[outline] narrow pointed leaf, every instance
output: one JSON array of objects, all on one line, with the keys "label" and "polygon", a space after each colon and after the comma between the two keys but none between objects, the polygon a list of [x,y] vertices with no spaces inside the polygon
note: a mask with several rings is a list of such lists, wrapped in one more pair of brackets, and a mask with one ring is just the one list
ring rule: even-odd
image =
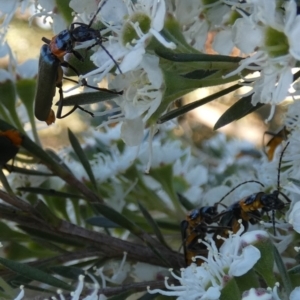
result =
[{"label": "narrow pointed leaf", "polygon": [[69,1],[65,1],[55,0],[55,6],[60,15],[63,16],[64,20],[69,24],[72,23],[73,19],[72,10],[69,5]]},{"label": "narrow pointed leaf", "polygon": [[51,271],[51,273],[57,274],[66,278],[72,279],[76,281],[78,280],[78,276],[80,275],[84,275],[84,273],[82,269],[71,266],[54,266],[47,269],[50,271]]},{"label": "narrow pointed leaf", "polygon": [[55,152],[51,149],[45,149],[45,152],[54,160],[62,167],[67,171],[70,173],[72,173],[68,166],[65,163],[57,154],[56,152]]},{"label": "narrow pointed leaf", "polygon": [[[63,101],[63,106],[68,106],[81,105],[92,104],[110,100],[119,96],[118,94],[115,94],[103,91],[96,91],[98,92],[82,93],[76,94],[65,98],[61,101]],[[58,101],[55,105],[56,105],[60,104],[59,103]]]},{"label": "narrow pointed leaf", "polygon": [[43,232],[45,231],[40,231],[38,228],[36,229],[29,228],[21,225],[16,226],[19,228],[30,235],[31,236],[46,240],[46,241],[50,240],[51,242],[56,243],[74,246],[78,247],[82,247],[83,246],[81,242],[72,237],[67,236],[63,237],[60,237],[54,234],[48,233]]},{"label": "narrow pointed leaf", "polygon": [[178,199],[181,204],[185,209],[190,210],[194,209],[195,207],[195,205],[191,203],[188,199],[181,194],[179,193],[177,193]]},{"label": "narrow pointed leaf", "polygon": [[118,212],[112,208],[104,204],[98,204],[98,202],[95,206],[101,214],[110,220],[111,220],[123,228],[127,229],[132,233],[138,236],[142,233],[143,233],[141,229],[135,224],[128,219],[123,215]]},{"label": "narrow pointed leaf", "polygon": [[120,225],[117,224],[109,219],[99,216],[95,216],[97,217],[92,217],[87,219],[86,222],[91,225],[103,228],[120,228]]},{"label": "narrow pointed leaf", "polygon": [[158,295],[159,294],[153,294],[145,293],[145,294],[137,299],[138,300],[151,300],[155,299]]},{"label": "narrow pointed leaf", "polygon": [[55,215],[43,201],[39,200],[38,200],[36,204],[34,206],[35,210],[43,220],[44,220],[49,224],[55,228],[59,227],[59,224],[60,226],[62,220]]},{"label": "narrow pointed leaf", "polygon": [[300,186],[300,180],[295,178],[289,178],[287,179],[296,185],[296,186]]},{"label": "narrow pointed leaf", "polygon": [[70,129],[68,129],[68,133],[69,139],[74,151],[76,154],[81,163],[89,177],[90,180],[96,189],[97,189],[97,186],[96,181],[89,162],[78,140],[75,135],[74,135]]},{"label": "narrow pointed leaf", "polygon": [[188,112],[194,109],[210,102],[238,89],[242,87],[240,86],[242,85],[236,84],[232,86],[223,90],[208,96],[202,99],[194,101],[193,102],[183,106],[183,107],[177,109],[169,112],[165,114],[161,117],[159,118],[157,123],[159,123],[160,124],[179,116]]},{"label": "narrow pointed leaf", "polygon": [[[222,75],[225,75],[226,71],[220,71],[216,72],[213,76],[209,76],[203,79],[189,79],[169,71],[163,69],[163,72],[166,88],[162,102],[155,113],[150,118],[149,122],[157,121],[162,115],[173,101],[194,90],[200,88],[205,87],[214,86],[227,83],[237,80],[239,78],[234,76],[230,78],[223,79]],[[210,98],[205,98],[198,101],[201,103],[194,103],[195,107],[191,108],[186,111],[188,111],[194,108],[207,103],[215,99],[217,97],[213,96]],[[174,118],[177,115],[170,117],[168,119]],[[190,104],[185,108],[189,108],[188,107],[194,104]]]},{"label": "narrow pointed leaf", "polygon": [[23,174],[35,176],[54,176],[54,174],[50,173],[46,173],[44,172],[31,169],[27,169],[15,166],[12,166],[7,164],[5,167],[9,172],[11,172]]},{"label": "narrow pointed leaf", "polygon": [[291,274],[300,274],[300,265],[298,265],[288,270],[288,273]]},{"label": "narrow pointed leaf", "polygon": [[70,198],[81,199],[82,197],[82,196],[74,194],[69,193],[61,192],[51,189],[47,189],[31,187],[20,187],[16,189],[23,192],[26,192],[38,194],[47,196],[51,196],[65,198]]},{"label": "narrow pointed leaf", "polygon": [[234,104],[221,116],[217,122],[214,127],[214,131],[232,122],[242,118],[247,115],[257,110],[266,104],[261,103],[259,103],[255,106],[254,107],[251,103],[251,99],[252,95],[248,95],[250,96],[244,97],[239,100]]},{"label": "narrow pointed leaf", "polygon": [[241,292],[239,289],[239,287],[234,277],[233,277],[229,279],[229,280],[225,285],[221,291],[221,295],[219,299],[222,300],[240,300],[241,298]]},{"label": "narrow pointed leaf", "polygon": [[291,293],[292,289],[292,285],[287,271],[284,263],[280,254],[275,246],[273,244],[273,250],[275,262],[277,266],[279,273],[283,283],[283,285],[287,294],[289,295]]},{"label": "narrow pointed leaf", "polygon": [[[156,54],[161,57],[168,60],[178,62],[218,62],[235,63],[239,63],[243,58],[239,57],[235,57],[222,55],[216,55],[200,53],[199,54],[195,53],[178,53],[170,52],[156,51]],[[210,63],[210,70],[211,69],[216,69],[211,65]],[[209,69],[209,68],[205,68],[205,69]],[[232,66],[228,67],[231,68]]]},{"label": "narrow pointed leaf", "polygon": [[[92,50],[82,49],[78,49],[76,50],[84,59],[84,61],[80,61],[76,56],[71,53],[69,53],[64,56],[64,60],[69,64],[75,69],[76,69],[79,74],[85,74],[90,72],[96,69],[97,68],[93,63],[90,57],[94,52]],[[63,68],[64,72],[64,75],[69,77],[72,76],[77,76],[77,74],[70,68],[65,67],[67,68]]]},{"label": "narrow pointed leaf", "polygon": [[151,227],[152,227],[153,231],[160,242],[168,248],[170,248],[169,247],[166,242],[156,222],[152,217],[144,206],[138,201],[138,205],[140,209],[140,210],[148,223]]},{"label": "narrow pointed leaf", "polygon": [[135,292],[133,291],[129,291],[131,290],[124,292],[117,295],[113,296],[108,299],[112,300],[120,300],[129,299],[127,298]]},{"label": "narrow pointed leaf", "polygon": [[62,281],[45,272],[38,269],[30,266],[26,264],[19,263],[11,260],[5,259],[0,257],[0,263],[3,265],[16,273],[32,280],[36,280],[36,281],[48,284],[48,285],[60,288],[67,290],[72,290],[73,288],[69,285]]},{"label": "narrow pointed leaf", "polygon": [[15,292],[14,291],[12,287],[8,284],[7,283],[1,276],[0,279],[0,286],[2,291],[4,291],[4,293],[1,292],[0,295],[0,297],[4,297],[6,299],[12,299]]}]

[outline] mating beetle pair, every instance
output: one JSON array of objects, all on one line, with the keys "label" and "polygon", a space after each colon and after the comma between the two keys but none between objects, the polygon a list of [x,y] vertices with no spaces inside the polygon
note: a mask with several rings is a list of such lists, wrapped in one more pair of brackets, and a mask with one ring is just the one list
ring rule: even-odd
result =
[{"label": "mating beetle pair", "polygon": [[[278,168],[277,181],[277,189],[270,193],[260,192],[252,194],[235,202],[219,213],[217,207],[224,204],[220,203],[234,190],[243,185],[250,182],[257,183],[264,187],[262,183],[252,180],[241,183],[234,188],[219,201],[212,206],[207,206],[195,209],[187,215],[186,220],[182,221],[181,226],[184,250],[186,265],[190,265],[194,261],[198,264],[203,262],[193,257],[201,255],[205,257],[207,252],[206,247],[203,243],[199,243],[199,239],[204,240],[208,233],[213,233],[213,238],[217,247],[220,248],[223,243],[224,239],[218,237],[228,238],[229,231],[236,233],[240,228],[240,221],[241,219],[245,232],[248,228],[249,224],[255,224],[262,220],[263,215],[268,216],[273,225],[274,235],[276,235],[275,224],[275,211],[282,212],[285,207],[292,202],[280,189],[280,171],[283,155],[289,143],[287,143],[280,155]],[[281,200],[279,196],[283,197],[285,201]],[[271,218],[269,215],[270,211],[272,214]],[[216,225],[210,225],[216,222]]]},{"label": "mating beetle pair", "polygon": [[[80,74],[71,65],[64,61],[63,57],[68,53],[73,53],[77,59],[83,61],[83,57],[76,51],[74,49],[75,43],[95,40],[94,44],[87,48],[87,51],[96,45],[101,46],[108,55],[114,62],[121,73],[121,71],[117,63],[102,44],[106,39],[101,34],[100,30],[92,29],[91,25],[103,5],[98,8],[96,13],[88,24],[77,22],[71,24],[70,29],[64,30],[50,40],[43,37],[42,40],[46,43],[41,48],[39,60],[39,66],[37,84],[35,99],[35,115],[38,120],[45,121],[49,125],[55,121],[55,116],[52,108],[52,102],[57,86],[60,95],[59,106],[57,114],[57,118],[63,118],[72,113],[75,109],[79,108],[92,115],[93,114],[83,109],[79,105],[75,105],[73,109],[62,117],[61,113],[63,104],[63,98],[62,83],[63,75],[62,66],[71,68],[79,77]],[[82,85],[90,87],[100,91],[104,91],[118,95],[122,94],[122,92],[116,92],[105,89],[89,86],[85,80],[82,80]]]}]

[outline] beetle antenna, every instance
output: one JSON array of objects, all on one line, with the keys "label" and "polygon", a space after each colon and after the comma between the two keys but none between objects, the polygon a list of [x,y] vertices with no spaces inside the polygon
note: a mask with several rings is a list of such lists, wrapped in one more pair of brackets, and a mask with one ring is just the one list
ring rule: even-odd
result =
[{"label": "beetle antenna", "polygon": [[98,8],[92,19],[90,21],[88,25],[88,27],[92,27],[91,26],[95,19],[97,15],[104,5],[106,4],[107,0],[104,0],[103,2]]},{"label": "beetle antenna", "polygon": [[277,183],[277,188],[279,192],[280,190],[280,170],[282,162],[283,155],[288,146],[290,142],[287,142],[287,143],[283,149],[280,155],[278,167]]},{"label": "beetle antenna", "polygon": [[246,181],[239,184],[232,189],[226,194],[224,195],[218,203],[220,203],[222,201],[230,194],[239,187],[247,183],[257,183],[261,185],[263,188],[264,186],[261,182],[254,180],[248,180],[250,181]]},{"label": "beetle antenna", "polygon": [[120,74],[123,74],[119,66],[119,65],[113,57],[109,52],[102,44],[102,43],[99,44],[100,46],[107,54],[112,60],[114,63],[117,69],[119,70]]}]

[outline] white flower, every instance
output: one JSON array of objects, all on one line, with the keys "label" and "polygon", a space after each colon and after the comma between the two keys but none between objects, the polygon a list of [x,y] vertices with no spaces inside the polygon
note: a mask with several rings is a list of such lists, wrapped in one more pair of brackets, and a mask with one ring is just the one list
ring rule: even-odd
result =
[{"label": "white flower", "polygon": [[[162,165],[174,164],[176,160],[182,158],[188,151],[181,148],[182,144],[179,140],[171,141],[164,142],[159,139],[155,139],[153,142],[151,151],[154,153],[151,163],[151,167],[154,168],[158,167]],[[142,164],[146,164],[149,156],[148,150],[149,152],[150,150],[146,144],[143,144],[138,157]]]},{"label": "white flower", "polygon": [[[288,106],[288,109],[284,118],[284,125],[286,126],[287,130],[291,131],[296,130],[300,130],[300,117],[299,113],[300,107],[300,101],[298,100],[294,101]],[[294,140],[292,139],[291,139],[289,140]]]},{"label": "white flower", "polygon": [[20,2],[19,0],[12,0],[8,1],[4,0],[0,0],[0,16],[1,20],[0,31],[0,44],[2,44],[4,40],[6,32],[7,32],[9,24],[16,12],[16,11],[20,5],[21,7],[21,13],[23,14],[28,5],[29,1],[30,0],[25,0]]},{"label": "white flower", "polygon": [[[102,43],[103,47],[99,47],[98,51],[91,56],[91,59],[98,68],[95,70],[85,75],[85,77],[101,73],[97,78],[99,82],[115,65],[112,59],[108,59],[108,51],[115,61],[121,60],[119,67],[123,73],[133,70],[142,62],[143,57],[146,52],[145,50],[153,36],[166,47],[173,49],[176,47],[174,43],[166,41],[160,32],[163,28],[166,11],[164,0],[154,1],[139,0],[135,2],[128,0],[124,1],[118,0],[107,1],[99,13],[101,20],[107,28],[106,32],[112,32],[107,42]],[[107,53],[103,48],[107,50]]]},{"label": "white flower", "polygon": [[[240,10],[237,10],[245,20],[238,19],[233,27],[235,36],[234,41],[236,45],[241,47],[245,53],[250,53],[254,50],[258,51],[251,56],[241,61],[241,65],[237,70],[226,75],[226,77],[236,74],[247,68],[253,70],[260,70],[261,72],[259,79],[248,79],[253,81],[253,89],[252,104],[255,105],[259,102],[262,103],[268,103],[275,105],[283,101],[289,93],[288,91],[293,81],[292,68],[296,66],[296,61],[299,57],[298,37],[300,33],[300,25],[299,16],[296,15],[297,6],[294,0],[285,2],[284,10],[278,10],[275,1],[263,0],[259,1],[253,0],[247,2],[252,4],[252,14],[247,15]],[[245,32],[249,32],[249,36]]]},{"label": "white flower", "polygon": [[23,298],[25,294],[24,290],[24,286],[22,284],[20,287],[21,292],[20,290],[20,292],[16,298],[13,299],[15,300],[19,300],[23,299]]},{"label": "white flower", "polygon": [[[220,252],[219,256],[220,256],[219,260],[223,268],[229,268],[228,273],[231,276],[241,276],[246,273],[254,266],[261,256],[260,252],[257,248],[250,244],[258,240],[258,237],[268,237],[267,233],[261,230],[249,232],[245,233],[242,237],[241,235],[244,230],[242,224],[241,227],[237,233],[230,235],[228,239],[225,240],[219,251]],[[207,262],[210,266],[210,262],[209,258]]]},{"label": "white flower", "polygon": [[199,187],[207,183],[208,179],[208,172],[207,168],[202,165],[193,157],[191,153],[191,149],[188,148],[186,152],[186,157],[181,159],[177,159],[173,166],[173,172],[175,176],[181,178],[189,185],[188,190],[184,191],[183,196],[188,199],[192,203],[196,204],[194,203],[198,202],[202,195],[202,188]]},{"label": "white flower", "polygon": [[150,290],[150,287],[147,287],[148,293],[152,294],[159,293],[163,295],[170,296],[177,296],[176,300],[192,300],[197,299],[218,300],[221,294],[220,291],[221,288],[219,284],[215,283],[209,271],[201,267],[197,267],[193,264],[185,269],[181,269],[181,274],[179,278],[171,269],[170,271],[173,277],[179,281],[181,285],[177,286],[171,285],[168,284],[168,277],[165,278],[165,285],[168,290],[166,291],[160,289],[156,289]]},{"label": "white flower", "polygon": [[112,268],[113,273],[112,277],[109,278],[103,274],[103,267],[99,269],[97,269],[96,274],[100,276],[102,279],[102,288],[105,288],[106,286],[106,281],[116,284],[122,284],[125,279],[126,279],[127,275],[130,270],[130,265],[126,263],[127,254],[128,253],[124,252],[123,258],[118,268]]},{"label": "white flower", "polygon": [[255,288],[251,288],[249,291],[245,291],[242,296],[242,300],[273,300],[273,296],[264,289],[260,288],[256,289]]},{"label": "white flower", "polygon": [[80,14],[84,13],[88,15],[94,14],[97,9],[97,6],[94,0],[87,0],[83,1],[79,0],[71,0],[69,4],[70,7],[75,11]]},{"label": "white flower", "polygon": [[269,288],[268,289],[260,288],[252,288],[248,291],[245,291],[242,296],[242,300],[281,300],[278,295],[277,290],[279,286],[279,283],[276,283],[273,289]]},{"label": "white flower", "polygon": [[291,293],[289,299],[290,300],[296,300],[300,299],[300,287],[296,287]]},{"label": "white flower", "polygon": [[128,146],[137,146],[141,143],[144,133],[144,125],[151,116],[157,109],[161,103],[163,92],[163,80],[162,73],[159,67],[159,61],[158,57],[152,55],[146,54],[140,63],[141,68],[128,72],[123,75],[118,75],[109,85],[110,88],[120,89],[124,91],[123,95],[114,99],[114,100],[120,107],[122,113],[116,117],[112,117],[109,122],[123,121],[121,131],[121,137]]},{"label": "white flower", "polygon": [[53,22],[52,23],[52,29],[55,34],[57,34],[63,30],[67,29],[67,24],[64,18],[59,14],[57,12],[56,4],[54,0],[38,0],[39,5],[36,5],[36,11],[37,11],[29,20],[30,24],[34,18],[38,18],[38,20],[42,19],[39,17],[44,17],[44,23],[46,23],[46,18],[51,18]]},{"label": "white flower", "polygon": [[168,278],[165,279],[165,285],[168,291],[157,289],[151,290],[148,286],[148,292],[152,294],[154,293],[158,293],[169,296],[178,296],[177,300],[198,299],[219,299],[221,292],[220,292],[226,282],[228,282],[228,277],[236,276],[240,276],[248,272],[256,263],[260,257],[260,251],[254,246],[249,244],[249,242],[254,242],[259,238],[268,236],[264,231],[255,231],[251,232],[251,236],[246,237],[240,236],[244,230],[242,223],[240,230],[235,234],[230,234],[229,238],[225,240],[219,252],[213,239],[209,237],[209,243],[203,241],[201,242],[207,246],[208,252],[207,257],[195,256],[205,262],[200,266],[193,264],[185,269],[181,269],[181,276],[179,277],[171,271],[172,276],[179,281],[181,285],[177,286],[171,286],[167,283]]},{"label": "white flower", "polygon": [[175,15],[176,19],[182,27],[182,32],[187,42],[192,46],[201,51],[205,51],[204,47],[209,27],[209,24],[202,14],[203,8],[201,1],[195,0],[186,1],[176,0],[174,10],[170,12]]},{"label": "white flower", "polygon": [[22,78],[33,78],[37,75],[38,71],[38,60],[36,59],[30,59],[19,65],[17,65],[17,69],[16,71],[18,75]]},{"label": "white flower", "polygon": [[134,266],[133,264],[133,274],[136,278],[138,282],[147,281],[156,280],[159,278],[164,278],[161,276],[167,272],[168,272],[166,268],[156,266],[141,262],[137,262]]}]

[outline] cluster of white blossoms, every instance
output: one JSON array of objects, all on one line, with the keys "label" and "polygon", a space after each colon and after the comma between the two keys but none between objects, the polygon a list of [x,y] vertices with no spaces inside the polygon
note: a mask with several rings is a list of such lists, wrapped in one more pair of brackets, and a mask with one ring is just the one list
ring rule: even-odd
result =
[{"label": "cluster of white blossoms", "polygon": [[[232,299],[238,299],[238,296],[232,293],[236,291],[232,287],[232,281],[246,274],[257,264],[261,257],[261,251],[256,247],[260,244],[268,243],[269,235],[264,231],[260,230],[256,230],[242,234],[244,230],[242,223],[239,231],[235,234],[230,233],[228,238],[223,240],[225,241],[219,250],[214,240],[210,238],[208,241],[199,241],[207,246],[208,253],[206,257],[202,256],[196,256],[204,261],[200,267],[193,263],[185,269],[181,269],[180,277],[171,270],[170,271],[173,278],[179,281],[180,285],[168,285],[168,277],[165,278],[165,285],[168,290],[154,289],[148,288],[148,293],[153,294],[158,293],[167,296],[177,297],[176,300],[197,300],[199,299],[216,300],[220,299],[222,290],[228,288],[227,296],[231,295]],[[244,292],[241,299],[246,300],[279,300],[288,298],[280,298],[277,291],[278,285],[277,283],[273,289],[252,288]],[[298,299],[300,296],[300,287],[296,287],[290,294],[289,299]]]},{"label": "cluster of white blossoms", "polygon": [[[235,49],[239,50],[241,56],[246,57],[240,61],[240,67],[224,76],[227,78],[240,73],[244,70],[259,71],[255,77],[245,78],[247,85],[252,87],[252,104],[263,103],[272,104],[272,117],[275,105],[283,101],[291,92],[294,70],[300,57],[300,51],[297,38],[300,34],[300,18],[297,14],[297,1],[255,0],[240,1],[236,0],[201,1],[197,0],[183,1],[159,0],[152,1],[140,0],[136,1],[126,0],[101,0],[98,6],[101,8],[95,19],[104,23],[105,28],[102,32],[103,40],[101,45],[90,58],[97,67],[92,71],[81,76],[91,79],[98,84],[103,78],[108,79],[109,88],[124,92],[122,96],[116,98],[115,101],[120,108],[118,114],[111,117],[108,122],[122,121],[121,137],[128,145],[135,146],[140,144],[143,138],[144,129],[149,119],[165,100],[164,95],[167,88],[161,68],[159,59],[151,48],[151,42],[160,43],[162,48],[172,51],[184,52],[185,48],[174,36],[163,34],[166,18],[175,18],[178,23],[178,27],[189,45],[202,52],[206,51],[205,44],[211,32],[214,37],[211,48],[219,54],[228,55]],[[95,1],[85,1],[71,0],[70,7],[77,13],[74,21],[88,23],[97,9]],[[39,16],[43,14],[49,16],[49,4],[39,1]],[[50,14],[53,18],[54,29],[56,23],[60,23],[55,14]],[[90,40],[82,46],[86,47],[91,44]],[[118,68],[114,65],[118,61]],[[113,78],[110,73],[115,73]]]},{"label": "cluster of white blossoms", "polygon": [[[96,69],[84,75],[84,77],[93,77],[94,82],[100,82],[115,66],[115,62],[109,57],[107,51],[116,61],[120,61],[119,68],[122,72],[116,71],[117,75],[112,80],[108,76],[109,84],[109,88],[123,91],[123,95],[115,99],[120,108],[120,114],[114,117],[108,122],[122,121],[122,125],[121,136],[126,143],[131,146],[135,146],[140,144],[143,138],[145,124],[149,118],[157,109],[161,103],[164,89],[162,72],[159,66],[159,58],[146,52],[146,48],[150,42],[154,37],[167,48],[175,49],[176,45],[172,42],[168,42],[159,32],[163,29],[166,12],[165,1],[137,1],[137,2],[117,0],[100,1],[99,6],[103,5],[99,13],[96,17],[100,19],[106,27],[105,33],[109,36],[99,49],[90,58],[97,67]],[[76,8],[80,5],[78,1],[72,0],[70,4],[75,12],[81,12],[82,8]],[[81,13],[78,18],[86,18]]]},{"label": "cluster of white blossoms", "polygon": [[300,17],[297,13],[297,3],[294,1],[284,1],[283,7],[279,8],[277,1],[262,0],[262,1],[250,0],[240,5],[237,4],[236,9],[243,17],[236,20],[232,27],[233,41],[236,47],[243,53],[250,56],[241,61],[241,67],[226,76],[230,76],[247,68],[260,71],[259,77],[251,80],[253,88],[252,104],[263,103],[269,103],[274,106],[284,100],[290,92],[289,90],[293,82],[293,70],[300,58],[300,50],[298,38],[300,33]]},{"label": "cluster of white blossoms", "polygon": [[[74,21],[88,24],[98,7],[102,7],[95,18],[104,24],[103,41],[90,58],[96,67],[93,71],[81,76],[97,83],[107,78],[109,88],[124,92],[114,100],[118,106],[117,115],[111,116],[106,124],[120,121],[120,125],[108,131],[107,143],[110,153],[98,153],[90,163],[96,180],[102,183],[111,180],[117,202],[110,204],[120,210],[126,205],[124,199],[134,186],[135,182],[125,191],[119,174],[131,168],[135,159],[139,159],[137,170],[142,171],[168,164],[172,165],[173,176],[182,179],[188,188],[182,193],[192,203],[203,196],[202,186],[217,182],[217,173],[225,172],[226,168],[234,163],[240,150],[238,143],[227,144],[229,151],[216,163],[215,174],[208,174],[207,166],[197,165],[191,149],[183,149],[180,142],[152,138],[158,126],[149,120],[164,101],[164,96],[168,88],[165,81],[161,60],[152,48],[155,43],[167,51],[183,53],[190,48],[206,52],[205,44],[211,32],[215,36],[211,47],[219,54],[228,55],[236,48],[242,57],[239,67],[227,74],[226,78],[239,74],[251,88],[252,104],[264,103],[271,104],[273,108],[288,96],[299,97],[299,83],[294,83],[296,69],[300,60],[300,30],[299,1],[253,0],[240,1],[236,0],[185,0],[102,0],[98,4],[93,0],[71,0],[70,5],[76,14]],[[281,158],[282,147],[278,147],[271,163],[264,157],[258,162],[251,155],[233,176],[226,178],[225,186],[207,187],[206,202],[211,204],[211,199],[220,199],[220,189],[233,187],[243,180],[257,180],[263,184],[262,188],[253,183],[236,190],[223,203],[229,205],[245,196],[261,191],[268,192],[278,190],[288,196],[284,205],[290,208],[275,225],[280,231],[275,238],[264,231],[253,230],[241,235],[244,229],[242,225],[239,231],[226,239],[219,250],[212,238],[200,242],[208,248],[207,256],[198,256],[205,262],[200,266],[193,265],[181,270],[180,276],[171,271],[172,276],[180,283],[176,286],[169,285],[167,278],[165,284],[167,290],[149,289],[149,293],[158,293],[168,296],[175,296],[178,300],[219,299],[228,282],[252,270],[262,255],[255,245],[263,239],[267,241],[271,237],[281,255],[291,243],[296,232],[300,234],[300,177],[299,101],[295,100],[289,107],[284,123],[289,133],[288,146]],[[18,5],[27,6],[29,1],[0,1],[0,14],[4,18],[0,33],[0,57],[7,55],[12,56],[5,40],[5,33]],[[39,15],[53,18],[53,29],[56,34],[66,28],[61,18],[54,14],[56,2],[39,0]],[[242,299],[280,299],[279,286],[263,290],[250,289],[243,294]],[[174,18],[188,46],[179,44],[175,34],[165,34],[164,28],[167,18]],[[151,176],[144,175],[145,185],[157,193],[166,204],[171,199],[164,191],[160,182],[148,180]],[[65,162],[70,164],[78,177],[84,178],[86,174],[79,162]],[[73,300],[80,298],[84,285],[81,275],[78,287],[72,295]],[[94,291],[84,299],[105,299],[104,295],[98,296],[99,286],[95,283]],[[14,80],[11,72],[0,70],[0,82],[9,79]],[[295,287],[287,297],[293,300],[300,298],[300,287]],[[112,140],[120,137],[130,146],[122,150]],[[152,129],[147,133],[152,147],[145,146],[145,127],[151,125]],[[219,137],[209,142],[217,147],[228,142]],[[258,71],[254,77],[242,77],[245,71]],[[23,299],[24,292],[22,288],[16,299]],[[29,77],[36,73],[37,65],[32,63],[34,71]],[[59,291],[59,298],[63,300],[65,296]],[[283,171],[278,171],[280,159]],[[91,137],[96,141],[98,132]],[[85,43],[84,48],[92,44]]]},{"label": "cluster of white blossoms", "polygon": [[[105,27],[102,33],[102,44],[98,47],[94,47],[95,53],[90,57],[96,67],[94,70],[81,76],[98,83],[104,78],[108,80],[109,88],[124,92],[114,100],[119,107],[119,114],[111,117],[108,122],[122,121],[121,137],[128,145],[135,146],[140,144],[144,135],[144,128],[149,125],[149,119],[161,105],[166,108],[164,101],[171,102],[164,98],[168,86],[166,86],[160,59],[153,50],[160,49],[182,52],[190,50],[176,39],[176,33],[165,34],[165,22],[175,17],[178,26],[175,30],[180,30],[190,47],[206,52],[205,44],[211,32],[214,36],[211,48],[218,53],[229,55],[234,48],[240,51],[240,55],[245,57],[240,62],[240,67],[226,75],[227,78],[245,71],[249,72],[259,71],[255,77],[243,78],[252,88],[252,104],[269,103],[273,108],[293,92],[297,96],[297,85],[293,85],[296,92],[291,89],[294,80],[293,74],[300,58],[300,52],[298,38],[300,34],[300,17],[297,13],[298,5],[296,1],[256,0],[239,1],[235,0],[201,1],[197,0],[183,1],[159,0],[152,1],[140,0],[136,1],[126,0],[101,0],[98,5],[93,1],[70,0],[70,6],[76,14],[74,21],[88,23],[93,18],[98,7],[100,9],[95,19],[101,21]],[[56,34],[65,27],[55,10],[55,0],[51,1],[39,1],[37,16],[43,16],[53,19],[53,29]],[[18,5],[18,1],[11,1],[11,7],[1,3],[0,10],[5,18],[2,27],[5,33],[10,20]],[[95,41],[89,41],[77,47],[87,47]],[[29,1],[21,1],[23,8]],[[5,41],[2,35],[1,44]]]}]

